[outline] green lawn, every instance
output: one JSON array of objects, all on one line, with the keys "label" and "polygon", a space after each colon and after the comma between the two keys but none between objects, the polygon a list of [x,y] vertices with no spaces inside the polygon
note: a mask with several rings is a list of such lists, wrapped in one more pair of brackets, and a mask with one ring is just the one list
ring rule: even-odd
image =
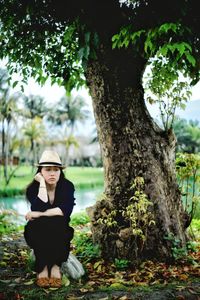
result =
[{"label": "green lawn", "polygon": [[[66,177],[67,178],[73,182],[76,187],[83,188],[98,186],[103,186],[103,176],[104,176],[102,168],[82,167],[69,167],[65,170],[64,170]],[[0,195],[1,196],[10,196],[15,195],[21,193],[23,193],[26,187],[32,180],[36,171],[38,170],[34,169],[32,173],[32,167],[21,166],[16,172],[14,176],[11,180],[8,186],[6,188],[4,182],[1,178]],[[1,169],[1,173],[2,175],[2,171]]]},{"label": "green lawn", "polygon": [[74,183],[76,187],[98,186],[102,186],[103,184],[103,179],[104,175],[103,170],[102,168],[84,167],[68,167],[65,171],[65,173],[66,177]]}]

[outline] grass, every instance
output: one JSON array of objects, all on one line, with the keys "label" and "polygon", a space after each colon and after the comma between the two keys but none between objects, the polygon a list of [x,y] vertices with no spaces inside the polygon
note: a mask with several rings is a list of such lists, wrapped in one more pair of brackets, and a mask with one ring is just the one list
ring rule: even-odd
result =
[{"label": "grass", "polygon": [[[73,182],[77,189],[78,188],[85,188],[97,186],[103,186],[103,171],[101,168],[83,167],[68,167],[64,172],[67,178]],[[16,195],[23,194],[26,187],[32,180],[37,170],[35,168],[32,172],[32,168],[27,166],[20,166],[11,180],[8,186],[6,188],[4,180],[1,179],[2,184],[0,190],[0,196],[5,197],[11,197]],[[2,175],[2,169],[1,171],[0,175],[1,173]]]},{"label": "grass", "polygon": [[85,187],[102,186],[103,184],[103,176],[104,176],[102,168],[84,167],[68,167],[65,172],[66,177],[74,183],[76,187],[80,187],[81,188]]}]

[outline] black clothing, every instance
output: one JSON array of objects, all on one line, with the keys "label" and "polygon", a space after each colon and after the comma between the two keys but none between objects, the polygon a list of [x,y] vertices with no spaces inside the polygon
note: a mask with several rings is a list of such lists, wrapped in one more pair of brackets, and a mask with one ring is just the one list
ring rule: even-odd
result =
[{"label": "black clothing", "polygon": [[30,201],[31,205],[31,210],[34,211],[39,211],[43,212],[47,210],[52,208],[59,207],[62,211],[64,215],[64,217],[67,223],[69,223],[71,214],[73,209],[73,207],[75,204],[74,199],[75,201],[74,194],[74,187],[73,183],[66,179],[62,179],[62,180],[58,182],[56,187],[54,203],[51,205],[49,201],[46,203],[41,200],[38,196],[39,182],[34,183],[37,186],[32,186],[28,187],[26,194],[27,199]]},{"label": "black clothing", "polygon": [[45,203],[37,197],[39,185],[39,182],[35,189],[35,186],[30,186],[27,190],[27,197],[31,204],[31,211],[40,211],[44,212],[48,209],[58,207],[63,211],[64,216],[49,216],[51,217],[44,216],[40,217],[28,222],[25,226],[24,231],[24,236],[27,243],[34,251],[35,256],[36,260],[35,265],[35,271],[40,273],[47,264],[49,270],[54,264],[61,266],[62,262],[67,261],[70,249],[70,241],[73,237],[73,228],[69,226],[70,216],[73,209],[74,203],[74,186],[70,181],[66,179],[62,179],[62,181],[58,183],[56,187],[54,203],[51,205],[49,201]]}]

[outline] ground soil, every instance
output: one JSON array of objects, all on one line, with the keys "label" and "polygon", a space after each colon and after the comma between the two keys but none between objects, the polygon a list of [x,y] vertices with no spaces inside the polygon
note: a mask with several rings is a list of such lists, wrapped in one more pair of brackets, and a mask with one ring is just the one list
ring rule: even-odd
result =
[{"label": "ground soil", "polygon": [[1,236],[0,255],[0,300],[16,300],[22,299],[26,300],[33,299],[37,300],[50,299],[60,300],[63,299],[68,299],[72,300],[77,299],[93,299],[104,300],[115,299],[126,300],[130,299],[139,300],[171,300],[175,299],[180,300],[200,300],[200,279],[197,277],[192,277],[187,280],[166,284],[153,286],[143,285],[135,287],[135,286],[124,287],[119,284],[112,285],[109,287],[105,285],[97,286],[90,281],[90,287],[87,277],[80,279],[77,281],[70,279],[70,284],[68,283],[60,289],[43,289],[36,286],[35,281],[35,274],[32,270],[30,264],[27,260],[27,254],[29,250],[24,240],[22,232]]}]

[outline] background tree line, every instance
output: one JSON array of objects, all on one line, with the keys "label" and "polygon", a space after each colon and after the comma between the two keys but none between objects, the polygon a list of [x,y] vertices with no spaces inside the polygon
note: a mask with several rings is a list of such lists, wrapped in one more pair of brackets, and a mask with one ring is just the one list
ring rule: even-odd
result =
[{"label": "background tree line", "polygon": [[68,158],[69,150],[72,145],[77,148],[80,146],[77,137],[76,126],[78,122],[84,123],[89,117],[89,112],[84,98],[79,95],[75,97],[66,94],[53,105],[46,103],[45,99],[39,95],[31,95],[27,96],[21,92],[13,93],[8,79],[8,75],[6,69],[0,69],[0,128],[1,164],[3,167],[1,176],[3,176],[7,184],[8,184],[17,167],[12,165],[17,165],[24,163],[33,165],[39,158],[42,149],[49,146],[62,146],[63,160],[67,162]]}]

